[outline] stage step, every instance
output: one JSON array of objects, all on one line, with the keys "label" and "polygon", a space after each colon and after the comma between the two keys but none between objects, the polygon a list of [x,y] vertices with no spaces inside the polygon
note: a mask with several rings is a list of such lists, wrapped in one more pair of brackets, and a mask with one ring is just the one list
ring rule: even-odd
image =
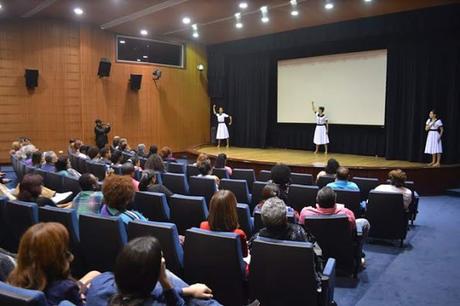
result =
[{"label": "stage step", "polygon": [[446,192],[446,194],[451,196],[460,197],[460,188],[455,188],[453,189],[448,189]]}]

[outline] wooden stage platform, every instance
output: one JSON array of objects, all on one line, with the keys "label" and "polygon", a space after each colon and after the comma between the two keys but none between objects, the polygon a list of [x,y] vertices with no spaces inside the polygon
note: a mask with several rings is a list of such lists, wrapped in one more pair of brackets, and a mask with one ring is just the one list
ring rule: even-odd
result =
[{"label": "wooden stage platform", "polygon": [[380,157],[332,153],[326,155],[322,153],[315,154],[311,151],[271,148],[267,149],[231,147],[228,149],[224,147],[218,149],[214,146],[208,145],[201,145],[188,150],[187,154],[189,158],[194,158],[200,153],[206,153],[213,159],[220,153],[225,153],[228,158],[228,163],[231,167],[238,168],[253,168],[257,172],[263,169],[269,170],[276,163],[281,162],[290,166],[293,172],[309,173],[315,175],[323,169],[329,158],[334,158],[338,160],[340,164],[349,168],[352,176],[369,177],[378,177],[383,183],[387,178],[388,172],[392,169],[402,169],[408,174],[409,180],[415,181],[417,190],[421,195],[439,194],[443,193],[446,189],[459,186],[460,182],[460,165],[444,165],[438,168],[429,167],[425,164],[404,161],[390,160]]}]

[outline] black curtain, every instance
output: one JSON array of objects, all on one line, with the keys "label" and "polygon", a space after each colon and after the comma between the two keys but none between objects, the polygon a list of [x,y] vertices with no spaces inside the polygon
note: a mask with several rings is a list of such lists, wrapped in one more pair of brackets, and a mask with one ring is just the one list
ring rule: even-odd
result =
[{"label": "black curtain", "polygon": [[444,123],[446,131],[444,139],[444,162],[453,163],[460,162],[460,115],[459,111],[460,97],[459,41],[460,33],[460,4],[417,11],[370,18],[270,35],[256,38],[210,46],[208,50],[208,66],[209,94],[213,103],[224,106],[227,112],[234,116],[234,125],[229,129],[233,144],[248,147],[278,147],[304,149],[312,149],[313,124],[277,124],[277,61],[283,59],[388,48],[387,94],[386,99],[386,127],[336,125],[330,126],[331,152],[384,156],[388,159],[399,159],[413,161],[423,161],[428,157],[423,154],[425,140],[424,123],[431,108],[437,108]]}]

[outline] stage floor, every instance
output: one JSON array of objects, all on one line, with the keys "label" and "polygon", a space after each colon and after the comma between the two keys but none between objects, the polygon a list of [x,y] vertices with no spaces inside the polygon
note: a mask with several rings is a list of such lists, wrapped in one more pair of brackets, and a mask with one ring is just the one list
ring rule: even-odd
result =
[{"label": "stage floor", "polygon": [[354,168],[421,168],[428,167],[426,164],[395,160],[387,160],[381,157],[364,156],[347,154],[331,153],[327,155],[323,153],[315,154],[311,151],[271,148],[266,149],[231,147],[229,149],[222,147],[218,150],[216,146],[205,145],[194,148],[196,151],[216,156],[220,153],[225,153],[229,159],[236,160],[254,162],[273,163],[282,162],[289,165],[298,166],[303,166],[324,167],[330,157],[338,160],[341,165]]}]

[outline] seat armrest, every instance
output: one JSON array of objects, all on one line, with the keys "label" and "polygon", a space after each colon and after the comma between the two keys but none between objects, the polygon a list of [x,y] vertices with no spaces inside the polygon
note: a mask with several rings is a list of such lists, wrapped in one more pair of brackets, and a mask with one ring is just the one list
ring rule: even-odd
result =
[{"label": "seat armrest", "polygon": [[328,306],[331,305],[334,300],[335,275],[336,264],[336,260],[333,258],[329,258],[323,270],[321,282],[321,292],[320,305]]}]

